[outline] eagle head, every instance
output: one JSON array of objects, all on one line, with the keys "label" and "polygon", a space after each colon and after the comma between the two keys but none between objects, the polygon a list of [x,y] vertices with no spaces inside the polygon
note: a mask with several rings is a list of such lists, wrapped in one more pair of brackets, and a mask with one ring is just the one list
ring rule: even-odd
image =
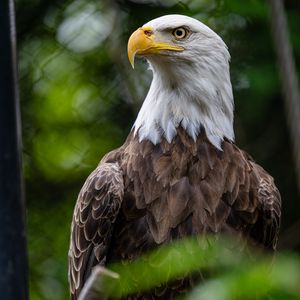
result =
[{"label": "eagle head", "polygon": [[232,88],[230,80],[229,65],[230,55],[226,45],[221,38],[211,29],[196,19],[181,15],[166,15],[150,21],[135,31],[128,40],[128,57],[133,68],[136,55],[146,58],[153,73],[152,84],[134,125],[135,134],[139,135],[140,140],[148,139],[156,144],[164,137],[170,144],[176,133],[177,126],[182,126],[195,141],[201,130],[205,130],[207,137],[214,146],[221,150],[221,144],[224,138],[234,140],[233,123],[233,101]]}]

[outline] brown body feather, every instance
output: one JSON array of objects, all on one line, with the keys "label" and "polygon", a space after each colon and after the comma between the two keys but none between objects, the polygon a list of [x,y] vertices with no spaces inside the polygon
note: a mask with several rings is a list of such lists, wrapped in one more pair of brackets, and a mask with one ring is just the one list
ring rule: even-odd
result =
[{"label": "brown body feather", "polygon": [[[198,137],[195,143],[182,128],[177,128],[177,134],[170,144],[164,139],[155,146],[149,141],[140,141],[131,133],[122,147],[106,155],[97,168],[88,178],[79,195],[75,209],[72,225],[71,244],[69,254],[69,275],[72,299],[76,299],[93,266],[119,260],[131,260],[139,256],[144,252],[157,246],[186,236],[222,232],[237,233],[252,240],[266,248],[273,250],[276,246],[280,219],[280,196],[272,178],[245,153],[234,144],[225,140],[222,144],[223,152],[217,149],[207,140],[204,130]],[[128,299],[169,299],[191,284],[187,278],[165,288],[156,289],[153,293],[142,296],[133,296]]]}]

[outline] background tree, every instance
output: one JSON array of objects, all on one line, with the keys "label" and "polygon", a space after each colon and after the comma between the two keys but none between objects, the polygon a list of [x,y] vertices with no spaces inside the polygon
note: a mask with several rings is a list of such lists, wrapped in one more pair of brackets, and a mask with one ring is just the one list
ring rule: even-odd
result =
[{"label": "background tree", "polygon": [[[243,1],[235,0],[187,0],[183,1],[169,0],[125,0],[89,1],[79,0],[53,1],[17,0],[17,17],[20,81],[24,144],[23,153],[28,211],[28,228],[31,299],[68,299],[67,275],[67,255],[69,240],[69,228],[76,197],[86,177],[106,152],[122,144],[131,127],[151,80],[151,73],[145,71],[146,63],[137,61],[136,71],[132,71],[127,58],[126,48],[127,40],[133,30],[152,18],[169,13],[181,13],[198,18],[222,36],[229,48],[232,57],[231,74],[235,99],[235,122],[236,140],[239,146],[248,152],[274,176],[283,198],[283,224],[279,244],[280,248],[300,250],[300,201],[297,189],[295,172],[280,86],[278,72],[270,29],[267,2],[256,0]],[[300,45],[300,29],[299,25],[300,3],[296,0],[290,0],[285,3],[291,39],[299,75]]]}]

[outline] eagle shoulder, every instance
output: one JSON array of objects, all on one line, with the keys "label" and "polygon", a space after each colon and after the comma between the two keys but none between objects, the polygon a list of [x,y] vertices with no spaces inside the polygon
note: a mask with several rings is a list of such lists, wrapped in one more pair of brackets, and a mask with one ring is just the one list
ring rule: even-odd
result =
[{"label": "eagle shoulder", "polygon": [[69,253],[69,277],[72,299],[77,299],[82,288],[93,267],[97,264],[105,264],[107,252],[110,242],[114,223],[119,212],[123,198],[124,190],[123,173],[118,163],[113,163],[101,162],[98,166],[88,177],[79,194],[74,211],[71,229],[71,237]]}]

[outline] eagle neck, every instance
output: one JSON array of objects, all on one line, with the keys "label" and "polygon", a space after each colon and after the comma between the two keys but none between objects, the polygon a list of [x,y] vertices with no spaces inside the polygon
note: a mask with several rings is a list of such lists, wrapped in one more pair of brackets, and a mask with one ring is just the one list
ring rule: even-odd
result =
[{"label": "eagle neck", "polygon": [[[150,63],[150,68],[153,72],[153,79],[148,93],[141,108],[133,127],[135,136],[137,134],[140,141],[145,140],[149,140],[154,144],[159,143],[163,137],[170,143],[177,133],[177,129],[180,125],[195,142],[202,129],[204,129],[209,140],[216,148],[221,149],[221,144],[224,138],[234,141],[233,120],[233,101],[232,90],[229,73],[229,66],[225,64],[221,66],[222,73],[218,74],[217,70],[206,69],[201,66],[189,66],[177,64],[175,70],[173,63],[171,71],[168,64],[159,63]],[[191,72],[191,70],[202,70],[202,72]]]}]

